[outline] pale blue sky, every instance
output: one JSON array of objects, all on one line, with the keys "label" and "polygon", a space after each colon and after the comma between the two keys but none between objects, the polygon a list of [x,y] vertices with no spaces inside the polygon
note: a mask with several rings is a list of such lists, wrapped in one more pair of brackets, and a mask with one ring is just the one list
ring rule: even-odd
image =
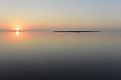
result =
[{"label": "pale blue sky", "polygon": [[82,27],[92,27],[106,28],[120,28],[121,26],[121,0],[0,0],[0,24],[11,24],[17,21],[19,24],[19,21],[24,22],[24,24],[35,25],[43,25],[56,26],[63,26],[67,28],[74,26],[79,28]]}]

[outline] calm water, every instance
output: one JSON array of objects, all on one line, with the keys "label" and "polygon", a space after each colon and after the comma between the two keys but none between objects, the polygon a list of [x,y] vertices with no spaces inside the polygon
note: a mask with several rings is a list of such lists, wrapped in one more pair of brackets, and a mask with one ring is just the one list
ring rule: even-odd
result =
[{"label": "calm water", "polygon": [[10,79],[21,80],[25,79],[26,80],[30,79],[35,80],[44,79],[69,80],[78,80],[83,79],[83,80],[87,79],[100,80],[121,80],[121,33],[119,32],[109,32],[89,33],[63,33],[43,32],[0,32],[0,80]]}]

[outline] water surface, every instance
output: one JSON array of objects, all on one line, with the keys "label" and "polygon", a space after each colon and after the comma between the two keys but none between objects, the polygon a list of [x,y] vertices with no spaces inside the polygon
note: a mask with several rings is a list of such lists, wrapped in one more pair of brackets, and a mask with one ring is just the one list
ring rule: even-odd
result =
[{"label": "water surface", "polygon": [[120,80],[121,78],[121,33],[119,32],[109,32],[89,33],[69,33],[39,32],[0,32],[0,78],[3,80],[11,78],[14,79],[31,79],[36,80],[44,78],[46,79],[67,80],[91,79],[96,80]]}]

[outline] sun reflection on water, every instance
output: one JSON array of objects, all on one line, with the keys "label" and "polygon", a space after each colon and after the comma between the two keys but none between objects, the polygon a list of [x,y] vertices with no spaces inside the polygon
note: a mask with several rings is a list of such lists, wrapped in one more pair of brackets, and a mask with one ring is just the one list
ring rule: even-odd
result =
[{"label": "sun reflection on water", "polygon": [[16,36],[19,36],[20,34],[20,32],[18,31],[16,31]]}]

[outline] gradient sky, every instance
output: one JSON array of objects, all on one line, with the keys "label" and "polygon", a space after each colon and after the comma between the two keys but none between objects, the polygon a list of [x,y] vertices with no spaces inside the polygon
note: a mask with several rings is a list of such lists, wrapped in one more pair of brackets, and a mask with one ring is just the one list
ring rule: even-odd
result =
[{"label": "gradient sky", "polygon": [[32,26],[32,27],[37,29],[46,28],[52,29],[55,28],[63,28],[67,29],[71,28],[84,29],[121,29],[121,0],[0,0],[0,24],[3,29],[3,25],[8,25],[19,24]]}]

